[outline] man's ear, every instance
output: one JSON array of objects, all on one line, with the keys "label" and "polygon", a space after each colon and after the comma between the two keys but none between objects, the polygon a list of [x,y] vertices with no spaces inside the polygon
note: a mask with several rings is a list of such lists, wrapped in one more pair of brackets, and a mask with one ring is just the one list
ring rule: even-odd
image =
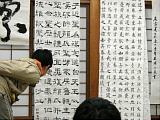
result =
[{"label": "man's ear", "polygon": [[46,66],[42,67],[42,71],[41,76],[44,76],[47,72],[50,66],[49,64],[48,66]]},{"label": "man's ear", "polygon": [[50,66],[49,64],[48,66],[44,66],[46,70],[48,70]]}]

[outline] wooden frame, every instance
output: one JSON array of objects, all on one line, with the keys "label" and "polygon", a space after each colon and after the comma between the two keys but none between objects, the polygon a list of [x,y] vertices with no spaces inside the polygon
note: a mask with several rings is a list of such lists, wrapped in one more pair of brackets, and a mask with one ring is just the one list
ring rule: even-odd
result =
[{"label": "wooden frame", "polygon": [[96,97],[98,96],[98,91],[99,75],[99,47],[100,31],[100,0],[91,0],[90,3],[90,78],[89,91],[90,89],[89,94],[90,94],[89,98]]},{"label": "wooden frame", "polygon": [[90,4],[86,3],[81,3],[81,7],[85,7],[86,9],[86,16],[87,14],[86,18],[87,22],[86,20],[86,40],[85,38],[86,42],[86,62],[85,60],[86,64],[86,72],[85,70],[86,76],[86,83],[83,84],[86,84],[86,94],[85,94],[87,99],[88,98],[89,98],[90,95],[89,94],[90,89],[89,91],[90,79],[90,75],[89,77],[90,69],[90,63],[89,65],[90,61],[89,59],[90,57],[90,29],[89,31],[90,25],[90,20],[89,22],[90,18],[89,14],[91,14],[89,12],[90,8]]}]

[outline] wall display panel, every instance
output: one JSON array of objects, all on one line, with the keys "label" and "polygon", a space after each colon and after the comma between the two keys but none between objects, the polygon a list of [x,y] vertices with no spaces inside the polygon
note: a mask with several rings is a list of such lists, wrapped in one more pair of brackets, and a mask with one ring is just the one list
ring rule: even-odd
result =
[{"label": "wall display panel", "polygon": [[3,60],[9,60],[10,58],[11,51],[9,50],[1,50],[0,55],[1,56],[0,59]]},{"label": "wall display panel", "polygon": [[13,50],[12,53],[13,56],[12,57],[13,60],[19,59],[23,57],[29,56],[29,54],[28,50]]},{"label": "wall display panel", "polygon": [[[151,93],[151,89],[153,89],[156,87],[152,86],[151,87],[152,77],[152,71],[153,73],[152,68],[152,30],[153,32],[152,27],[152,4],[151,2],[147,4],[146,7],[145,11],[146,23],[146,27],[147,29],[145,30],[149,31],[146,33],[149,33],[150,36],[147,37],[147,41],[148,45],[147,44],[148,58],[148,63],[149,67],[148,68],[149,84],[149,90],[150,100],[151,98],[151,94],[153,94],[155,93]],[[159,104],[152,104],[152,103],[151,101],[150,108],[152,120],[156,120],[160,118],[160,113],[158,112],[159,110]]]},{"label": "wall display panel", "polygon": [[28,0],[18,0],[14,1],[10,0],[2,0],[0,3],[0,20],[1,18],[0,24],[0,28],[2,32],[0,34],[0,44],[17,45],[29,45],[29,28],[30,14],[29,16],[30,10],[30,1]]},{"label": "wall display panel", "polygon": [[[80,94],[79,98],[80,102],[79,104],[86,99],[86,87],[87,73],[88,69],[87,71],[87,65],[90,63],[87,63],[87,59],[89,59],[89,55],[88,57],[87,54],[89,51],[87,51],[88,46],[87,45],[87,40],[89,40],[88,36],[88,32],[87,34],[89,28],[87,26],[88,22],[86,21],[89,20],[89,14],[86,13],[89,11],[86,4],[84,5],[85,4],[81,4],[80,11],[80,25],[80,29],[84,30],[85,28],[85,32],[82,33],[80,30],[80,59],[79,57],[80,61],[80,77],[79,83],[80,81],[80,87],[79,85],[80,89],[84,90],[81,92],[80,90]],[[81,65],[86,65],[83,68],[85,69],[81,69],[82,68]],[[83,38],[81,34],[83,34],[84,37]],[[83,13],[81,13],[82,12],[83,10]],[[84,39],[85,38],[87,39]]]},{"label": "wall display panel", "polygon": [[[13,115],[16,116],[28,116],[29,112],[29,107],[27,106],[15,106],[11,108],[13,109]],[[17,113],[17,111],[18,111],[18,112]]]},{"label": "wall display panel", "polygon": [[101,13],[100,28],[101,32],[100,33],[100,65],[99,74],[100,72],[99,79],[99,96],[108,99],[114,103],[121,112],[122,119],[133,120],[131,119],[142,120],[150,120],[149,92],[148,79],[148,71],[147,60],[148,62],[147,55],[147,44],[146,35],[145,16],[144,1],[132,0],[115,1],[111,0],[101,0]]},{"label": "wall display panel", "polygon": [[[29,102],[29,98],[28,94],[26,95],[20,95],[19,98],[20,100],[13,104],[16,105],[26,105],[27,106]],[[23,94],[24,94],[24,93],[23,92]]]},{"label": "wall display panel", "polygon": [[152,69],[152,73],[151,86],[151,103],[154,104],[160,104],[160,78],[159,80],[160,76],[160,46],[159,48],[160,44],[160,6],[159,8],[160,4],[160,1],[158,0],[153,0],[152,3],[152,67],[151,65]]},{"label": "wall display panel", "polygon": [[58,0],[51,1],[45,0],[47,1],[35,0],[35,39],[34,48],[37,49],[41,48],[45,49],[49,49],[52,53],[53,57],[53,68],[50,69],[46,76],[42,77],[39,82],[34,91],[35,101],[34,100],[35,106],[34,118],[38,120],[45,119],[51,120],[52,119],[68,119],[68,120],[72,119],[75,110],[79,104],[79,75],[80,67],[79,69],[80,62],[79,64],[80,44],[80,0],[62,0],[64,1]]}]

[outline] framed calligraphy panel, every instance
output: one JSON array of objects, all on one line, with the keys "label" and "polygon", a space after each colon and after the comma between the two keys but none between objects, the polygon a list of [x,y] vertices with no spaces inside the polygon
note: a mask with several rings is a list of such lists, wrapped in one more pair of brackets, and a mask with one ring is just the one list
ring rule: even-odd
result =
[{"label": "framed calligraphy panel", "polygon": [[35,13],[35,49],[42,48],[46,48],[52,51],[54,61],[53,64],[53,68],[48,72],[46,76],[41,79],[39,84],[36,87],[34,92],[35,94],[35,119],[39,120],[44,119],[66,119],[70,120],[73,116],[75,110],[79,104],[79,65],[80,43],[80,0],[69,0],[71,1],[66,0],[60,1],[62,0],[52,0],[48,1],[48,0],[43,1],[39,0],[35,0],[35,8],[36,6]]},{"label": "framed calligraphy panel", "polygon": [[146,29],[145,22],[145,16],[144,1],[138,0],[121,0],[117,1],[109,0],[101,0],[101,5],[100,36],[100,67],[99,74],[100,72],[99,79],[99,96],[108,99],[114,103],[121,112],[122,119],[129,120],[150,120],[149,94],[148,81],[148,76],[146,75],[147,71],[147,49],[145,29]]},{"label": "framed calligraphy panel", "polygon": [[28,0],[1,0],[0,3],[0,27],[1,31],[0,36],[0,44],[5,45],[29,45],[29,26],[30,16],[30,1]]},{"label": "framed calligraphy panel", "polygon": [[160,7],[160,1],[158,0],[152,0],[152,71],[151,88],[151,103],[154,104],[160,104],[160,78],[159,80],[160,76],[160,47],[159,49],[160,43],[160,10],[159,5]]}]

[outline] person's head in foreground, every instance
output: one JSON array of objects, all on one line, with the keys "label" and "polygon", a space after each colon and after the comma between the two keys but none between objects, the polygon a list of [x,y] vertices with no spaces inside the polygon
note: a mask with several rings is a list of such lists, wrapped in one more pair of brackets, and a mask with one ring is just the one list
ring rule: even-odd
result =
[{"label": "person's head in foreground", "polygon": [[33,53],[31,58],[34,59],[39,60],[37,61],[41,62],[42,70],[43,74],[42,72],[42,76],[43,76],[47,73],[48,69],[52,67],[53,61],[52,55],[51,51],[50,51],[47,49],[38,49]]},{"label": "person's head in foreground", "polygon": [[73,120],[90,119],[97,119],[114,120],[121,120],[121,116],[119,111],[118,110],[115,105],[114,105],[109,101],[105,99],[101,98],[91,98],[84,101],[84,102],[80,104],[78,108],[77,108],[75,113],[73,117]]}]

